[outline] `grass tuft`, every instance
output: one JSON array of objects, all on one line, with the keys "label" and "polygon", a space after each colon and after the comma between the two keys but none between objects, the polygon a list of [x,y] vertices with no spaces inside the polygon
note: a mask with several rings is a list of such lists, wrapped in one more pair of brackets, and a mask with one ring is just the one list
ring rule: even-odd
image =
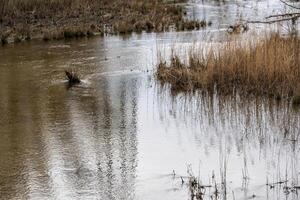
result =
[{"label": "grass tuft", "polygon": [[[292,36],[283,37],[276,32],[257,41],[249,41],[243,42],[238,40],[227,42],[217,49],[212,47],[209,50],[201,48],[196,51],[190,51],[188,55],[188,61],[184,62],[180,57],[173,53],[169,62],[162,60],[158,65],[156,74],[158,79],[163,83],[169,83],[173,91],[181,92],[192,91],[196,89],[204,89],[210,91],[216,90],[220,93],[227,94],[233,93],[237,91],[241,94],[248,95],[264,95],[279,98],[299,95],[300,85],[300,38]],[[296,97],[295,102],[300,101]]]}]

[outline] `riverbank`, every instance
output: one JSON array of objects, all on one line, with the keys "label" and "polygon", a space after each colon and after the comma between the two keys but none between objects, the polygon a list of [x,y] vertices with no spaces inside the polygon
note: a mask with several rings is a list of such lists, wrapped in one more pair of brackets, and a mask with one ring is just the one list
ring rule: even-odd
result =
[{"label": "riverbank", "polygon": [[87,37],[95,35],[114,34],[127,34],[133,32],[152,31],[159,32],[166,31],[173,26],[177,30],[191,30],[200,28],[206,26],[206,22],[202,21],[187,21],[185,18],[186,13],[183,7],[177,4],[185,1],[181,0],[172,1],[158,0],[132,0],[128,1],[116,0],[105,0],[101,1],[87,0],[56,0],[52,1],[32,0],[21,1],[11,0],[0,0],[0,34],[1,44],[5,44],[11,42],[19,42],[33,39],[54,40],[77,37]]},{"label": "riverbank", "polygon": [[223,44],[218,48],[212,45],[208,50],[203,48],[196,48],[188,53],[188,61],[184,62],[183,59],[174,53],[169,61],[161,59],[157,69],[157,78],[163,83],[169,83],[175,92],[188,91],[193,91],[197,89],[202,89],[212,91],[216,89],[220,93],[226,94],[233,93],[237,91],[241,94],[246,95],[264,95],[274,97],[278,99],[285,98],[293,98],[297,104],[300,93],[300,61],[300,38],[292,35],[286,36],[282,36],[278,33],[274,33],[261,39],[249,40],[245,42],[238,40],[230,41]]}]

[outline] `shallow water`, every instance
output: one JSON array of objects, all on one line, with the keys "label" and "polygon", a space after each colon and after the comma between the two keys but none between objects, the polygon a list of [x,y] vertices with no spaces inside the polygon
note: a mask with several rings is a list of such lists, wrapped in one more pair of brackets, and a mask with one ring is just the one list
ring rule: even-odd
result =
[{"label": "shallow water", "polygon": [[[162,49],[166,51],[175,44],[187,46],[201,39],[209,39],[208,34],[219,41],[226,37],[224,30],[219,31],[213,26],[207,30],[191,32],[133,35],[125,38],[118,36],[46,43],[34,42],[8,46],[0,49],[0,199],[179,199],[190,199],[187,183],[187,170],[191,169],[204,185],[212,184],[213,173],[219,187],[223,181],[227,187],[226,199],[299,199],[297,191],[286,190],[284,186],[299,186],[299,157],[300,113],[286,102],[277,102],[266,99],[242,99],[238,97],[223,97],[202,93],[186,96],[182,95],[172,96],[167,86],[162,88],[154,79],[153,72],[157,57],[157,51]],[[76,69],[83,79],[82,84],[69,88],[64,76],[64,69]],[[215,4],[203,5],[197,2],[189,4],[199,18],[202,9],[206,9],[207,17],[220,16],[208,11],[224,9]],[[205,199],[209,199],[214,192],[213,187],[205,191]],[[283,184],[276,184],[273,188],[265,184],[288,180]],[[220,192],[219,198],[224,199],[224,193]],[[258,1],[259,5],[268,3]],[[234,21],[234,16],[228,19]],[[224,24],[232,23],[226,20]],[[185,182],[182,185],[181,176]]]}]

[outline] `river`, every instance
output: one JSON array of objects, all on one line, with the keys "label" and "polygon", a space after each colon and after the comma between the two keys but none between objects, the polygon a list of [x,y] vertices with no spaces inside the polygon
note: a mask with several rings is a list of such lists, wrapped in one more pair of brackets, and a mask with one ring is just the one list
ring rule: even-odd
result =
[{"label": "river", "polygon": [[[245,18],[260,17],[283,8],[278,1],[248,1],[220,3],[195,1],[188,4],[189,16],[212,21],[213,25],[207,29],[189,32],[145,33],[124,37],[118,36],[95,37],[88,39],[46,42],[35,41],[9,45],[0,49],[0,199],[104,199],[141,199],[146,200],[167,199],[174,200],[191,199],[188,187],[188,170],[193,172],[201,181],[205,185],[213,184],[213,175],[219,186],[226,184],[226,196],[221,192],[218,199],[299,199],[297,188],[300,178],[299,153],[300,113],[287,102],[260,98],[244,99],[238,96],[230,97],[220,97],[215,94],[201,92],[190,95],[178,94],[174,96],[167,86],[161,86],[155,79],[154,74],[159,52],[167,51],[175,45],[188,46],[196,42],[221,41],[227,37],[226,27],[238,19],[242,13]],[[70,87],[67,83],[63,72],[68,69],[74,69],[82,78],[82,84]],[[209,200],[214,193],[214,188],[207,188],[204,197]]]}]

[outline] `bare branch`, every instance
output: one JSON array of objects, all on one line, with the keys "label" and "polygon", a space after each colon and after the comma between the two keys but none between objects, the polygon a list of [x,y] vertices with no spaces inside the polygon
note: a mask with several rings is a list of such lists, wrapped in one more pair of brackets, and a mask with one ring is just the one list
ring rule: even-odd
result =
[{"label": "bare branch", "polygon": [[296,13],[289,13],[279,14],[267,16],[266,19],[280,17],[293,16],[297,15],[295,16],[300,15],[300,11],[298,14],[298,12]]},{"label": "bare branch", "polygon": [[260,23],[269,24],[279,22],[285,21],[294,20],[300,17],[300,15],[296,16],[295,16],[284,18],[278,19],[267,21],[246,21],[246,23]]},{"label": "bare branch", "polygon": [[291,4],[290,4],[283,0],[280,0],[281,2],[290,7],[296,9],[300,9],[300,7],[297,7]]}]

